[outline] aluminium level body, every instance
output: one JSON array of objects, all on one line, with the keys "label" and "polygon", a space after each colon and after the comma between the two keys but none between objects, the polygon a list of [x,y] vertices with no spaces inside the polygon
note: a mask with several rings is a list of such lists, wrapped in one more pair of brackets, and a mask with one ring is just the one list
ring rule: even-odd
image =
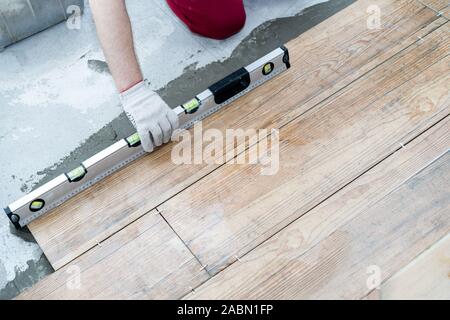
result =
[{"label": "aluminium level body", "polygon": [[[16,228],[20,228],[53,209],[87,188],[114,172],[147,153],[141,148],[139,136],[136,134],[115,143],[83,162],[76,168],[59,176],[12,203],[5,210],[7,216]],[[197,121],[201,120],[263,83],[290,67],[288,50],[284,47],[280,47],[246,67],[240,69],[214,84],[204,91],[183,105],[177,106],[174,110],[178,115],[181,128],[189,128]]]}]

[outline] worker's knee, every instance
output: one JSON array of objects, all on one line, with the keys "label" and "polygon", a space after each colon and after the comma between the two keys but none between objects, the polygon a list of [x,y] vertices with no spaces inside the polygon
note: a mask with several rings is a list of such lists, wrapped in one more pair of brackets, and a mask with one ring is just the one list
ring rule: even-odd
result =
[{"label": "worker's knee", "polygon": [[241,30],[245,24],[246,19],[246,15],[243,5],[242,8],[234,8],[234,10],[225,10],[225,12],[218,12],[212,15],[207,18],[207,28],[203,31],[204,35],[212,38],[219,39],[225,39],[235,34]]},{"label": "worker's knee", "polygon": [[182,0],[167,0],[167,2],[176,15],[194,32],[209,38],[220,39],[224,39],[229,37],[240,31],[245,24],[246,16],[243,0]]}]

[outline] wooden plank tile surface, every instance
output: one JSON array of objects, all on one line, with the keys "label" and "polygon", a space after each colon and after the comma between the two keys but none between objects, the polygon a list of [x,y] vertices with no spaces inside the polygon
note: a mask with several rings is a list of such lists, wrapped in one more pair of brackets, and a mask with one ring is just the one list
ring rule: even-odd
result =
[{"label": "wooden plank tile surface", "polygon": [[[364,0],[356,3],[289,43],[293,66],[291,70],[239,100],[204,122],[204,128],[216,128],[223,131],[227,128],[278,128],[305,112],[330,95],[339,90],[406,47],[416,45],[419,36],[423,37],[443,24],[446,20],[437,16],[416,1],[403,1],[381,0],[377,2],[383,13],[382,28],[371,30],[367,28],[367,6],[373,2]],[[211,172],[218,165],[174,165],[170,159],[171,146],[166,146],[106,179],[30,225],[30,229],[54,268],[58,269],[155,207]],[[232,148],[226,144],[225,149]]]},{"label": "wooden plank tile surface", "polygon": [[443,12],[444,11],[450,7],[450,3],[447,1],[442,1],[424,0],[415,0],[417,1],[421,4],[422,4],[434,10]]},{"label": "wooden plank tile surface", "polygon": [[450,300],[450,234],[444,237],[416,258],[410,263],[381,285],[380,297],[383,299],[413,299]]},{"label": "wooden plank tile surface", "polygon": [[[450,191],[447,186],[450,182],[450,147],[449,124],[448,118],[446,122],[400,151],[322,204],[284,229],[266,242],[205,283],[193,293],[184,297],[192,299],[360,299],[373,292],[379,284],[387,297],[394,291],[392,285],[387,285],[385,293],[382,281],[389,278],[435,242],[450,232]],[[438,272],[439,281],[447,281],[449,262],[442,250],[445,246],[438,249],[429,266],[418,271],[422,263],[411,269],[409,275],[420,277],[420,272],[427,273]],[[406,279],[406,274],[396,284],[411,285],[400,291],[410,290],[415,293],[413,278]],[[428,282],[433,275],[426,275],[418,285],[430,286],[436,282]],[[425,168],[397,186],[399,182],[425,164]],[[448,285],[444,283],[435,288],[442,293]],[[446,150],[437,160],[432,158],[442,150]]]}]

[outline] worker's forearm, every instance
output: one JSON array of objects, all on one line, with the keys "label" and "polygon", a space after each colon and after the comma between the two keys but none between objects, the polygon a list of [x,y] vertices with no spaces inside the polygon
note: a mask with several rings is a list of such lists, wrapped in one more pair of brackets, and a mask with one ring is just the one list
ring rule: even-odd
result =
[{"label": "worker's forearm", "polygon": [[123,92],[143,79],[141,71],[135,54],[131,26],[125,4],[125,0],[89,0],[97,30],[99,40],[101,44],[109,67],[119,92]]}]

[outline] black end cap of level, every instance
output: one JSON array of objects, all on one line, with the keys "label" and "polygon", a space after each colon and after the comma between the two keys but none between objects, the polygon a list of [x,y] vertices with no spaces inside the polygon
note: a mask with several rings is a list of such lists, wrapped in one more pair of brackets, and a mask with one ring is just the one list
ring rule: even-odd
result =
[{"label": "black end cap of level", "polygon": [[286,65],[287,68],[290,68],[291,67],[290,60],[289,52],[287,48],[287,47],[284,46],[284,45],[280,47],[284,52],[283,61]]},{"label": "black end cap of level", "polygon": [[[19,223],[20,217],[16,216],[18,215],[13,214],[9,207],[5,207],[7,208],[4,208],[5,213],[8,217],[9,219],[16,229],[18,229],[18,230],[22,228]],[[13,216],[14,216],[18,217],[17,221],[13,221]]]}]

